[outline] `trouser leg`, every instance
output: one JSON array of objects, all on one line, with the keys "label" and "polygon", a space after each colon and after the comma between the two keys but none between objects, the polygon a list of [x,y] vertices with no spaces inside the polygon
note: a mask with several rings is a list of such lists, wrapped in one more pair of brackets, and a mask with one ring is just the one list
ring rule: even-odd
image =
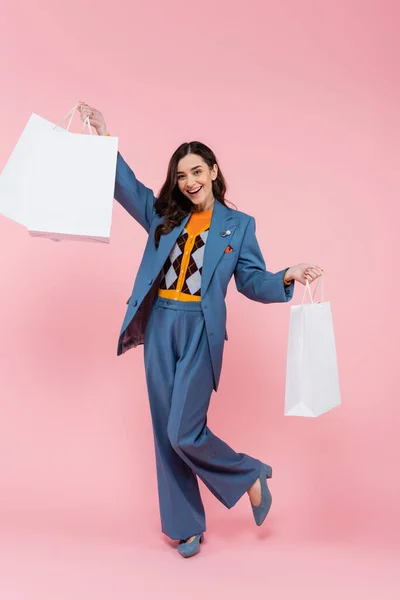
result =
[{"label": "trouser leg", "polygon": [[172,400],[168,425],[168,437],[175,451],[197,475],[214,495],[227,507],[231,508],[254,482],[258,477],[261,465],[259,460],[243,453],[238,453],[213,433],[207,425],[207,412],[213,388],[212,367],[203,313],[199,312],[187,312],[181,317],[177,339],[177,359],[172,392]]},{"label": "trouser leg", "polygon": [[176,330],[176,311],[168,310],[162,307],[153,306],[146,328],[144,344],[144,362],[154,437],[159,506],[162,531],[172,539],[184,539],[206,530],[206,518],[196,475],[190,467],[173,448],[168,437],[167,427],[171,409],[177,358],[174,337]]}]

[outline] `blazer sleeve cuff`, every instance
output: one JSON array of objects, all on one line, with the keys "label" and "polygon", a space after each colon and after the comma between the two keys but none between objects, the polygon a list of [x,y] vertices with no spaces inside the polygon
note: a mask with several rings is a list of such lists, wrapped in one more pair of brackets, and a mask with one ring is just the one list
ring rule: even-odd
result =
[{"label": "blazer sleeve cuff", "polygon": [[275,274],[280,280],[281,278],[281,283],[282,301],[286,302],[291,300],[293,296],[294,292],[294,278],[288,286],[284,282],[284,277],[286,272],[289,267],[288,267],[284,269]]}]

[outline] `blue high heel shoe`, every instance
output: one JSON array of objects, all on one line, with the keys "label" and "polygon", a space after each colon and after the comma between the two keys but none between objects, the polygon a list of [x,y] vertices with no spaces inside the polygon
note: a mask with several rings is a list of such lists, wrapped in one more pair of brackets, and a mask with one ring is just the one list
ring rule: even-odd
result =
[{"label": "blue high heel shoe", "polygon": [[270,509],[272,501],[272,497],[268,487],[266,479],[272,477],[272,468],[268,465],[261,463],[260,473],[259,477],[261,485],[261,495],[262,495],[260,504],[258,506],[254,506],[250,500],[255,521],[258,526],[262,525]]},{"label": "blue high heel shoe", "polygon": [[200,551],[200,543],[202,543],[204,539],[204,532],[196,535],[194,539],[190,542],[186,542],[182,539],[178,545],[178,551],[182,557],[186,558],[192,556],[196,554]]}]

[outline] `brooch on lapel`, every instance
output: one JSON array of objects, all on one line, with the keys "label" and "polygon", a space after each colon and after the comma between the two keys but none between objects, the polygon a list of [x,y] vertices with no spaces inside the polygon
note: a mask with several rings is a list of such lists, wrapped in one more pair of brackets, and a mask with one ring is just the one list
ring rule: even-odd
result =
[{"label": "brooch on lapel", "polygon": [[229,230],[229,229],[224,232],[223,231],[220,235],[223,237],[227,237],[225,236],[231,235],[232,231],[237,227],[237,225],[233,225],[231,230]]},{"label": "brooch on lapel", "polygon": [[235,251],[234,250],[230,245],[228,245],[225,250],[224,252],[226,253],[231,252]]}]

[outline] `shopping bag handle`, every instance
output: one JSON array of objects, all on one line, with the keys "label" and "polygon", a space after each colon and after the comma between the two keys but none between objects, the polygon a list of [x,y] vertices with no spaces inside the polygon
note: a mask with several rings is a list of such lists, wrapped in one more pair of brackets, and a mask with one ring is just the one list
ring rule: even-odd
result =
[{"label": "shopping bag handle", "polygon": [[[314,299],[316,291],[318,287],[319,282],[319,278],[318,278],[316,286],[314,288],[313,295],[311,295],[311,290],[310,285],[308,279],[306,280],[306,284],[303,296],[302,302],[301,304],[303,305],[305,297],[307,290],[308,290],[312,304],[314,304]],[[323,303],[324,299],[324,274],[321,275],[322,279],[322,288],[321,303]]]},{"label": "shopping bag handle", "polygon": [[[70,116],[69,121],[66,130],[69,131],[70,126],[78,106],[78,102],[54,127],[61,126]],[[88,128],[91,136],[92,132],[90,124],[88,117],[86,117],[83,123],[83,125],[81,133],[83,134],[85,126],[86,124]]]}]

